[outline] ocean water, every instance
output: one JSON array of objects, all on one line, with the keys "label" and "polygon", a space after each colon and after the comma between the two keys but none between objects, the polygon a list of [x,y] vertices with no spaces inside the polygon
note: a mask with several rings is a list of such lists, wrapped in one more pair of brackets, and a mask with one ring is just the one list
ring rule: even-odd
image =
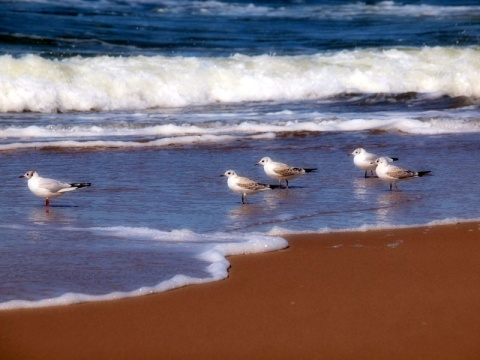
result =
[{"label": "ocean water", "polygon": [[[289,245],[280,237],[286,233],[385,228],[479,220],[480,179],[480,7],[476,1],[149,1],[74,0],[64,4],[51,0],[3,2],[0,17],[0,270],[0,309],[58,305],[142,295],[228,277],[228,255],[278,250]],[[259,182],[275,184],[256,163],[264,156],[299,167],[318,168],[315,172],[290,181],[290,188],[249,196],[249,205],[242,205],[240,195],[231,192],[221,174],[230,169]],[[374,153],[400,158],[397,165],[414,170],[431,170],[433,175],[399,183],[400,192],[389,192],[388,185],[375,178],[365,178],[347,154],[361,146]],[[47,177],[70,182],[92,182],[92,186],[52,200],[50,208],[32,194],[19,176],[32,169]]]}]

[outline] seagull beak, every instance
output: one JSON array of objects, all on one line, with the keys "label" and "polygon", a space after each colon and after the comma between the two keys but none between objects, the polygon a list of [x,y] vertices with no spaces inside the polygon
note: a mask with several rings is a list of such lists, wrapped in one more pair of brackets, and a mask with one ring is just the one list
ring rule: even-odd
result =
[{"label": "seagull beak", "polygon": [[21,175],[21,176],[18,177],[20,178],[25,178],[25,175]]},{"label": "seagull beak", "polygon": [[350,156],[354,156],[354,154],[353,153],[349,153],[346,155]]}]

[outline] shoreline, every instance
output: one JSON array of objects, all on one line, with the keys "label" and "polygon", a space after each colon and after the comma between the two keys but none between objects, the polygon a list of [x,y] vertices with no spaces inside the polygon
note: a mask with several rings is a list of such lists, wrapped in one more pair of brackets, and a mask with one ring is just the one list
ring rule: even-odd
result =
[{"label": "shoreline", "polygon": [[287,249],[267,253],[243,255],[228,257],[231,266],[227,280],[192,286],[140,297],[63,306],[0,311],[0,359],[116,359],[149,358],[270,359],[314,358],[363,359],[474,359],[480,357],[480,284],[478,277],[480,266],[480,221],[454,224],[364,231],[285,235],[290,245]]}]

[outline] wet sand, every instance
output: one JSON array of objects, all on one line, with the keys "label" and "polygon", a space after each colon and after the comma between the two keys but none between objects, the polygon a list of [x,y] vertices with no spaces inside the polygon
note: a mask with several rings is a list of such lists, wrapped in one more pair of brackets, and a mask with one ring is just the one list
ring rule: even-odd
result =
[{"label": "wet sand", "polygon": [[404,229],[286,236],[290,244],[288,249],[271,253],[230,257],[230,277],[224,281],[187,287],[163,293],[136,298],[49,308],[0,311],[0,359],[333,359],[480,359],[480,222],[468,223]]}]

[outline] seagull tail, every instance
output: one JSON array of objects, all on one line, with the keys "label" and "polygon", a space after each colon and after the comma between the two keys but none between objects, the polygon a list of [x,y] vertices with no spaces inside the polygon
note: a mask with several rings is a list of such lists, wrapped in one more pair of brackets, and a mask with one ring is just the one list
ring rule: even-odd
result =
[{"label": "seagull tail", "polygon": [[91,186],[91,183],[73,183],[69,185],[72,185],[70,186],[77,189]]},{"label": "seagull tail", "polygon": [[306,173],[309,173],[317,171],[317,168],[306,168],[304,169]]},{"label": "seagull tail", "polygon": [[433,175],[429,173],[431,173],[431,171],[421,171],[419,172],[418,173],[418,177],[421,177],[427,175]]},{"label": "seagull tail", "polygon": [[272,184],[268,185],[270,189],[282,189],[282,186],[278,184]]}]

